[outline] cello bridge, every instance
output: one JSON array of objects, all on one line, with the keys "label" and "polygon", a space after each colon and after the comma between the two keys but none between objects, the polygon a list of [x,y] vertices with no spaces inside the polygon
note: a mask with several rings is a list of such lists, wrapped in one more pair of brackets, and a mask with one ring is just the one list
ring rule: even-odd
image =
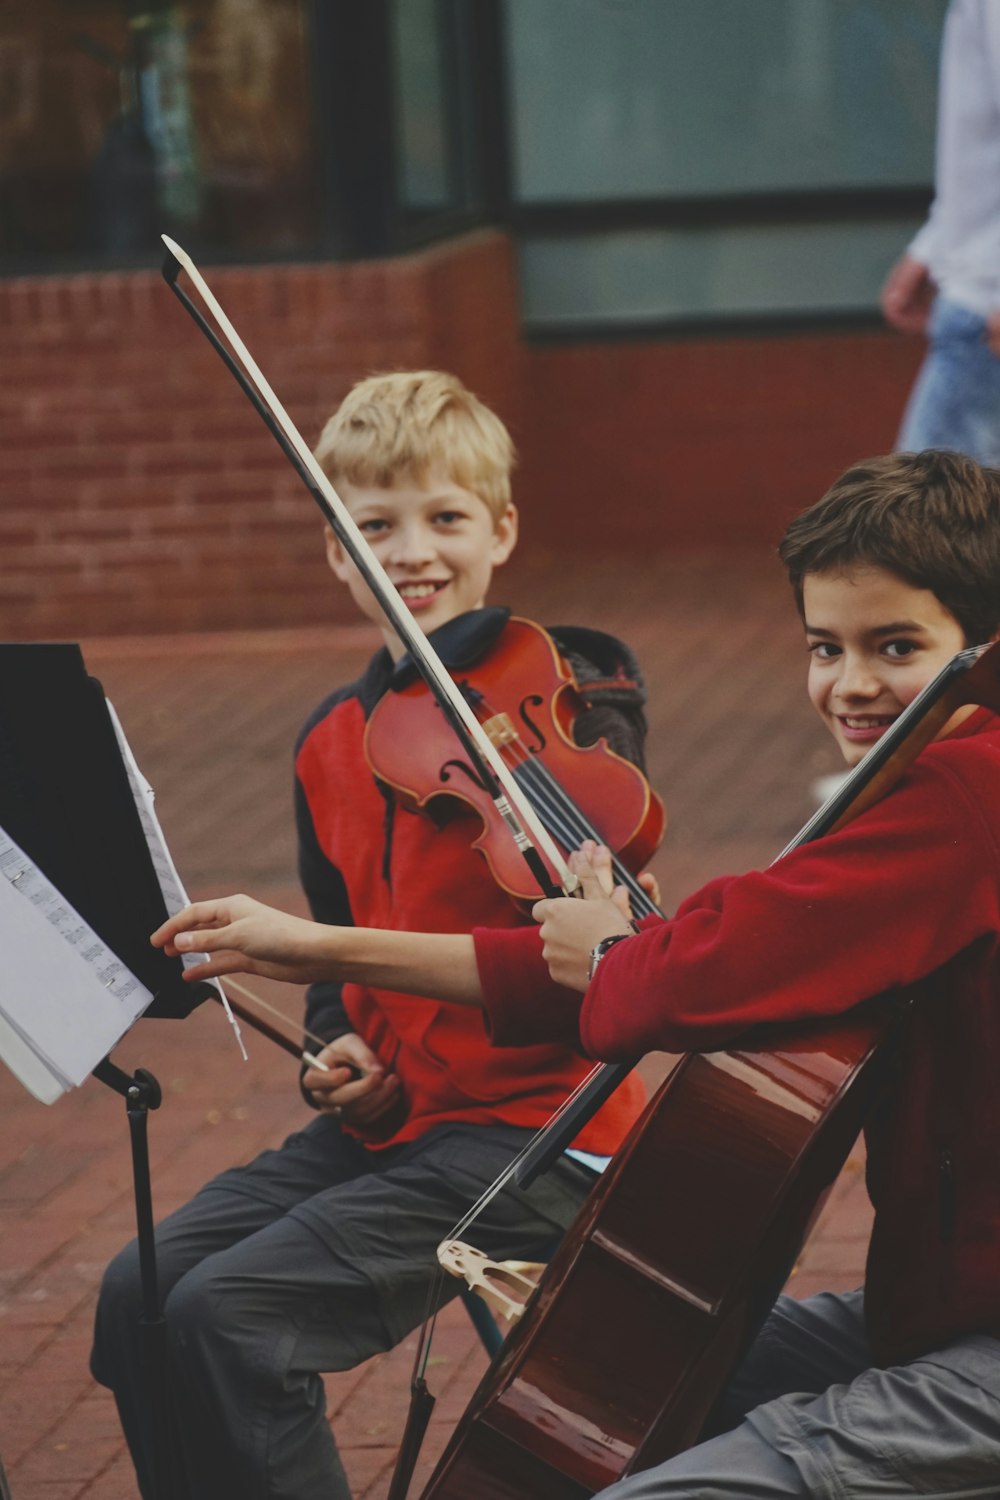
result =
[{"label": "cello bridge", "polygon": [[545,1268],[544,1263],[511,1260],[503,1262],[493,1261],[482,1251],[460,1241],[445,1241],[438,1247],[437,1258],[444,1270],[461,1280],[487,1303],[491,1310],[511,1323],[516,1322],[521,1315]]}]

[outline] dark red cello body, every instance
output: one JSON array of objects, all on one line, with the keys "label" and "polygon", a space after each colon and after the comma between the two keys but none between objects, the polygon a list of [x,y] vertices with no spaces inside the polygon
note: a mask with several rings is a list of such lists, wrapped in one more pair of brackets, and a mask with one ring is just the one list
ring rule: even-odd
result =
[{"label": "dark red cello body", "polygon": [[780,1289],[860,1129],[879,1071],[876,1055],[890,1021],[883,1012],[787,1040],[765,1052],[735,1051],[687,1056],[667,1078],[586,1203],[547,1270],[541,1285],[480,1385],[420,1500],[584,1500],[634,1469],[644,1469],[693,1444],[736,1364]]}]

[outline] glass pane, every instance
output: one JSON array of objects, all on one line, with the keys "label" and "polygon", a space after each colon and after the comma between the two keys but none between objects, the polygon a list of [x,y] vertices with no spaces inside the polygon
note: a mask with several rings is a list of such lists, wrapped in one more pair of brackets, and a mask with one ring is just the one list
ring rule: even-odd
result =
[{"label": "glass pane", "polygon": [[939,44],[947,0],[610,0],[506,0],[515,195],[522,202],[701,195],[928,183],[931,177]]},{"label": "glass pane", "polygon": [[857,223],[637,231],[563,238],[532,237],[521,246],[522,309],[526,328],[534,332],[570,330],[575,326],[614,327],[721,318],[842,313],[868,314],[876,308],[878,291],[887,270],[919,226],[915,221],[899,220],[871,224]]},{"label": "glass pane", "polygon": [[395,90],[396,94],[400,196],[404,207],[417,210],[430,210],[450,206],[453,197],[449,169],[449,145],[446,114],[446,84],[441,8],[437,0],[398,0],[393,12]]},{"label": "glass pane", "polygon": [[156,0],[66,0],[0,0],[0,254],[77,253],[125,257],[155,248],[159,231],[168,230],[196,246],[274,251],[312,245],[318,234],[303,18],[299,0],[191,0],[183,6]]}]

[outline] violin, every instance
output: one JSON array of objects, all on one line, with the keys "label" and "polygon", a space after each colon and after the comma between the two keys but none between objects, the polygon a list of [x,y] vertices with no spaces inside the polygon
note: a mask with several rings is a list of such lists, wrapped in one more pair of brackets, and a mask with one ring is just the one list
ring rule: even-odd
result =
[{"label": "violin", "polygon": [[[610,748],[604,739],[582,748],[573,739],[573,724],[586,705],[585,694],[549,634],[530,620],[511,616],[499,635],[470,666],[454,673],[459,691],[564,856],[589,837],[611,848],[616,882],[627,886],[637,915],[656,910],[633,876],[644,867],[662,838],[666,820],[663,804],[638,768]],[[367,760],[376,778],[391,787],[405,805],[427,811],[438,798],[457,799],[477,813],[483,829],[472,845],[484,855],[495,881],[517,902],[533,903],[539,891],[489,793],[461,748],[424,679],[410,672],[397,689],[384,693],[369,718],[364,741]]]}]

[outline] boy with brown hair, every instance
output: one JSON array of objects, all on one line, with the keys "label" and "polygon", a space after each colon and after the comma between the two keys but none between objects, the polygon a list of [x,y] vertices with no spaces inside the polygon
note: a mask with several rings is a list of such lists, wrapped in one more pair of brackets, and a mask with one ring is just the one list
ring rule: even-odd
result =
[{"label": "boy with brown hair", "polygon": [[[618,900],[607,898],[607,852],[591,848],[573,860],[589,900],[538,902],[539,932],[476,931],[471,939],[363,934],[311,930],[236,899],[191,908],[156,935],[178,947],[217,949],[202,973],[242,968],[296,977],[363,964],[383,976],[416,961],[426,988],[486,1009],[493,1038],[500,1045],[578,1040],[592,1057],[625,1060],[653,1047],[677,1051],[720,1049],[755,1026],[830,1018],[889,990],[913,1001],[866,1129],[875,1220],[863,1292],[779,1300],[725,1395],[713,1437],[653,1470],[624,1479],[603,1493],[603,1500],[771,1500],[779,1497],[996,1496],[1000,1482],[1000,776],[1000,718],[971,706],[955,713],[890,794],[837,831],[795,850],[767,870],[709,882],[666,920],[648,918],[632,933]],[[1000,474],[958,454],[933,451],[874,459],[854,467],[788,529],[781,548],[806,631],[809,698],[853,766],[957,650],[997,638],[1000,627]]]},{"label": "boy with brown hair", "polygon": [[[587,1059],[562,1043],[496,1050],[476,1012],[348,977],[313,985],[307,999],[307,1028],[327,1042],[301,1082],[317,1117],[280,1147],[224,1174],[157,1228],[157,1255],[185,1494],[196,1500],[279,1495],[296,1500],[346,1500],[350,1490],[327,1422],[321,1372],[346,1369],[395,1344],[422,1320],[436,1269],[435,1247],[589,1070]],[[510,612],[483,608],[492,573],[515,547],[518,520],[510,497],[511,441],[501,421],[452,375],[419,370],[373,377],[356,385],[323,430],[316,455],[403,598],[450,666],[469,662],[498,638]],[[310,717],[297,743],[295,793],[302,881],[316,922],[455,931],[526,924],[471,845],[479,829],[461,808],[431,818],[405,810],[371,772],[363,749],[368,718],[401,669],[402,648],[356,569],[328,529],[328,562],[363,614],[380,626],[386,643],[358,680],[330,694]],[[510,1187],[493,1200],[482,1229],[490,1253],[536,1260],[551,1250],[643,1104],[641,1085],[632,1080],[597,1115],[554,1169],[528,1191]],[[134,1244],[107,1270],[98,1307],[93,1371],[114,1392],[144,1495],[152,1492],[150,1410],[138,1320],[142,1302]],[[552,635],[579,678],[587,705],[574,726],[583,745],[604,734],[623,755],[642,760],[644,692],[627,648],[598,631],[563,628]]]}]

